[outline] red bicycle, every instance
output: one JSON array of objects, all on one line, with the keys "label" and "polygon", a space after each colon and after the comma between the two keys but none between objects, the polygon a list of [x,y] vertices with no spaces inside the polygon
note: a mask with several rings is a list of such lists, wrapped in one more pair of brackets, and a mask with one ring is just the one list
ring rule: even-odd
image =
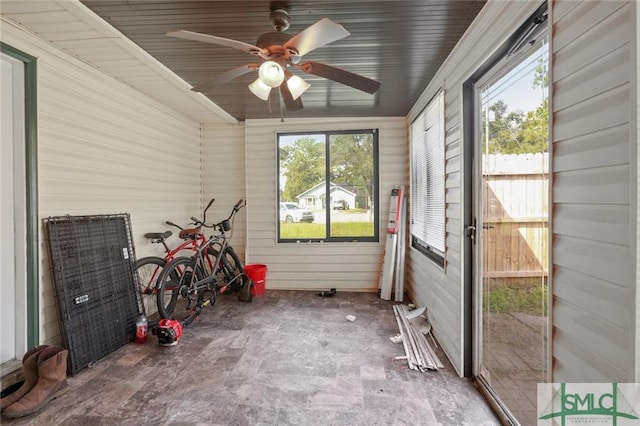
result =
[{"label": "red bicycle", "polygon": [[[190,257],[178,257],[163,267],[162,271],[156,282],[157,307],[161,317],[180,321],[184,328],[197,318],[204,307],[215,303],[217,295],[237,292],[239,301],[248,303],[252,301],[251,287],[253,283],[246,273],[242,263],[229,243],[233,233],[233,223],[237,212],[247,204],[241,199],[233,208],[231,214],[221,222],[208,224],[203,220],[192,218],[193,222],[200,226],[214,229],[213,233],[206,242]],[[212,271],[207,270],[212,256],[215,256]]]},{"label": "red bicycle", "polygon": [[[165,224],[178,228],[180,230],[178,237],[184,241],[181,244],[172,250],[167,244],[167,239],[173,235],[173,231],[167,231],[160,233],[146,233],[145,237],[149,239],[151,243],[162,244],[165,253],[165,257],[151,256],[146,257],[136,260],[136,266],[137,282],[140,304],[142,311],[149,319],[156,318],[158,310],[157,307],[157,287],[156,283],[157,279],[165,265],[174,259],[180,252],[185,251],[197,252],[199,248],[207,242],[207,237],[201,232],[202,222],[189,224],[197,226],[190,228],[184,228],[170,221],[166,221]],[[211,256],[206,256],[206,265],[209,269],[209,271],[213,270],[213,261]],[[203,215],[206,219],[206,212],[213,203],[215,199],[212,199],[204,210]]]}]

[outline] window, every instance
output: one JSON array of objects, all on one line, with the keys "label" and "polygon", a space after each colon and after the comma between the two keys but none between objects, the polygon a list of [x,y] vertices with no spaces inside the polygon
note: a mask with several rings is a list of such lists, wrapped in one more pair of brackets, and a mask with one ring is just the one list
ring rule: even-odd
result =
[{"label": "window", "polygon": [[423,253],[441,266],[444,266],[445,240],[445,190],[444,131],[444,97],[442,91],[433,98],[426,108],[411,125],[411,224],[412,246]]},{"label": "window", "polygon": [[278,242],[325,241],[345,242],[350,241],[378,241],[378,130],[357,130],[351,131],[278,134],[278,203],[279,207]]}]

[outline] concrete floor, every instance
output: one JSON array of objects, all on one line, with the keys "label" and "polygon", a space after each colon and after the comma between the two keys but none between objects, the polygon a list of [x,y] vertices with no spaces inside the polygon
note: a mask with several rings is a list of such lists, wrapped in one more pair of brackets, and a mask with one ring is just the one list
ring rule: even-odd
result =
[{"label": "concrete floor", "polygon": [[519,313],[484,313],[484,319],[485,325],[484,358],[489,381],[495,392],[501,397],[503,402],[523,426],[532,426],[537,424],[537,384],[546,381],[546,318]]},{"label": "concrete floor", "polygon": [[[221,296],[216,305],[205,309],[199,320],[187,328],[181,341],[174,347],[159,347],[154,335],[143,345],[131,343],[69,379],[70,390],[30,417],[12,421],[2,418],[2,424],[58,425],[332,425],[498,425],[498,421],[482,397],[469,380],[459,378],[440,352],[445,368],[436,372],[421,373],[407,369],[405,361],[392,362],[392,356],[404,354],[402,346],[391,343],[389,337],[398,333],[391,302],[383,302],[374,294],[338,292],[334,298],[321,298],[310,292],[268,291],[266,295],[255,298],[252,304],[238,303],[233,296]],[[354,322],[346,321],[345,315],[357,316]]]}]

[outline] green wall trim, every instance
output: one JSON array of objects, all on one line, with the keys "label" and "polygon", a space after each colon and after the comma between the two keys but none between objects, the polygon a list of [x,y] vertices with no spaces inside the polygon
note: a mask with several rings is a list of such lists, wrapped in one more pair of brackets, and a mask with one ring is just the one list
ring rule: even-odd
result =
[{"label": "green wall trim", "polygon": [[5,54],[23,62],[25,71],[25,160],[26,182],[26,263],[27,269],[26,273],[27,285],[27,344],[29,348],[39,344],[39,251],[39,221],[38,198],[37,123],[37,58],[27,54],[4,43],[0,42],[0,51]]}]

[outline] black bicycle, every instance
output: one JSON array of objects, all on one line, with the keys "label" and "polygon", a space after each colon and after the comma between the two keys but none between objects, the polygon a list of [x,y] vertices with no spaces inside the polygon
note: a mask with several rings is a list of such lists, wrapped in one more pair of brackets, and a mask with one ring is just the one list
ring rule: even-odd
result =
[{"label": "black bicycle", "polygon": [[[178,257],[165,265],[156,282],[158,311],[161,317],[178,320],[185,326],[191,323],[200,313],[205,306],[214,304],[218,294],[229,292],[238,292],[238,299],[243,302],[252,302],[251,286],[254,284],[244,271],[244,266],[229,243],[232,236],[233,224],[236,213],[247,204],[241,199],[233,208],[229,217],[218,223],[210,224],[193,217],[190,219],[200,228],[213,228],[214,232],[205,243],[200,246],[191,257]],[[213,257],[213,262],[207,261]]]},{"label": "black bicycle", "polygon": [[[148,256],[137,260],[136,265],[136,272],[138,280],[138,286],[140,303],[142,308],[142,312],[146,315],[150,322],[157,319],[157,291],[156,282],[161,273],[162,268],[184,251],[196,252],[198,248],[208,241],[197,223],[190,223],[196,228],[184,228],[170,221],[166,221],[165,224],[178,228],[180,231],[178,237],[184,241],[172,250],[166,242],[169,237],[173,235],[172,231],[146,233],[145,236],[153,243],[162,245],[165,253],[164,257],[152,256]],[[216,200],[211,199],[203,212],[203,221],[206,222],[206,217],[207,211]],[[213,256],[208,255],[206,260],[209,272],[213,267]]]}]

